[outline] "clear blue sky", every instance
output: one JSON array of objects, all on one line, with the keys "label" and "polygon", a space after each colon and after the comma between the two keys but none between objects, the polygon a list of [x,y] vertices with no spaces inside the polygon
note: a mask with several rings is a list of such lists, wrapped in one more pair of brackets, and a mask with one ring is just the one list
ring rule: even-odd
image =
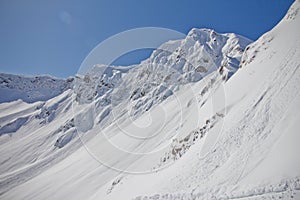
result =
[{"label": "clear blue sky", "polygon": [[[218,32],[234,32],[254,40],[273,27],[279,22],[294,0],[218,0],[150,0],[70,0],[0,0],[0,72],[19,74],[48,74],[60,77],[67,77],[75,74],[84,58],[98,43],[115,34],[129,29],[148,26],[170,28],[186,34],[192,27],[214,29]],[[149,51],[143,51],[121,59],[116,63],[126,65],[137,62],[148,56]]]}]

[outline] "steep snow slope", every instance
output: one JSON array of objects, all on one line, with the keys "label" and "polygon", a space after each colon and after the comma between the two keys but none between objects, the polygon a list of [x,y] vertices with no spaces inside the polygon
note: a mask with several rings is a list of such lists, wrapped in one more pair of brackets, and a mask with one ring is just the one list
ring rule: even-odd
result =
[{"label": "steep snow slope", "polygon": [[[247,47],[243,55],[239,70],[225,83],[222,76],[238,66],[240,56],[234,56],[237,51],[233,49],[226,56],[222,53],[229,39],[216,39],[212,31],[205,35],[205,30],[201,30],[199,36],[193,29],[185,40],[166,43],[171,53],[164,51],[157,51],[139,67],[134,67],[127,71],[120,68],[109,68],[99,80],[99,75],[92,76],[95,72],[77,78],[74,108],[75,113],[70,112],[69,100],[71,100],[71,92],[67,91],[42,105],[28,104],[19,101],[1,104],[1,108],[7,112],[2,118],[7,119],[15,115],[22,119],[36,108],[37,120],[28,120],[10,137],[6,134],[1,136],[1,152],[4,152],[1,165],[1,198],[6,199],[178,199],[222,199],[299,198],[300,181],[299,176],[298,135],[300,117],[296,110],[299,105],[300,60],[299,22],[300,1],[296,1],[285,17],[275,28]],[[196,67],[198,60],[210,54],[209,65],[205,66],[206,60],[202,62],[200,72],[189,66],[185,61],[177,68],[175,52],[179,45],[191,59],[187,61]],[[76,146],[78,140],[70,140],[74,126],[78,127],[80,137],[85,145],[74,152],[69,148]],[[155,101],[162,83],[174,93],[161,101]],[[129,84],[143,71],[150,68],[151,74],[139,84]],[[168,70],[175,69],[176,74],[168,84],[163,81],[169,74],[167,70],[161,70],[156,63],[165,65]],[[141,106],[129,115],[125,114],[139,103]],[[60,135],[60,140],[49,143],[49,131],[52,139]],[[108,113],[116,114],[115,121],[111,121]],[[197,43],[192,41],[200,41],[205,43],[195,50]],[[35,133],[27,134],[37,128],[37,123],[42,123]],[[196,56],[196,51],[202,48],[204,53]],[[221,67],[219,71],[214,71],[209,66]],[[16,105],[16,109],[13,113],[8,109]],[[102,122],[102,116],[107,116],[106,123]],[[148,86],[153,80],[159,83]],[[186,83],[179,82],[182,76]],[[198,73],[204,73],[198,80]],[[90,70],[101,71],[98,67]],[[39,156],[30,155],[35,151]],[[162,79],[156,76],[163,73]],[[222,59],[213,54],[222,55]],[[47,155],[53,155],[53,161]],[[32,141],[38,141],[36,146]],[[46,152],[40,156],[40,151]],[[17,124],[24,122],[20,119]],[[145,90],[135,91],[139,88]]]},{"label": "steep snow slope", "polygon": [[[101,164],[100,171],[105,171],[97,185],[102,185],[115,177],[116,172],[107,169],[107,165],[124,171],[133,163],[138,161],[147,152],[163,148],[170,142],[172,137],[180,132],[185,134],[194,128],[198,122],[198,116],[193,120],[188,120],[191,115],[197,116],[197,105],[192,99],[195,95],[188,84],[201,80],[199,87],[202,91],[200,100],[204,103],[209,95],[209,91],[223,83],[238,67],[238,63],[246,46],[250,41],[234,34],[219,34],[209,29],[193,29],[184,40],[172,41],[164,44],[147,59],[138,66],[125,67],[115,67],[96,65],[85,74],[66,80],[61,80],[45,76],[29,77],[1,74],[1,101],[5,103],[0,104],[0,138],[1,148],[0,194],[3,195],[15,187],[22,184],[60,162],[74,152],[79,149],[74,155],[81,154],[81,160],[77,167],[74,163],[70,166],[82,169],[82,173],[77,174],[71,173],[70,180],[63,178],[62,183],[81,177],[83,173],[94,170]],[[159,161],[164,151],[160,150],[150,158],[150,162],[128,169],[138,172],[148,171],[159,166]],[[180,102],[184,98],[190,98],[189,102],[184,102],[189,108],[181,114]],[[15,194],[21,198],[33,198],[35,192],[26,197],[24,192]],[[182,86],[182,92],[187,89],[184,96],[174,96],[173,92],[180,91]],[[56,196],[60,198],[65,195],[67,188]],[[95,192],[82,193],[83,199]],[[160,104],[168,98],[171,98],[171,103]],[[154,123],[148,126],[152,116],[156,119]],[[131,155],[127,151],[141,153],[138,155]],[[41,193],[42,196],[50,198],[49,193]],[[107,137],[114,139],[114,145],[111,144]],[[76,185],[70,184],[71,189],[76,191]],[[151,108],[155,109],[143,116],[145,112]],[[159,136],[147,141],[147,137],[157,136],[154,133]],[[124,131],[129,133],[130,138],[124,135]],[[108,152],[103,158],[101,152]],[[85,148],[78,149],[83,143]],[[74,197],[79,198],[78,194],[74,193]],[[161,119],[165,114],[166,120]],[[86,143],[93,137],[93,141]],[[92,154],[96,154],[93,159]]]},{"label": "steep snow slope", "polygon": [[[204,143],[197,143],[180,159],[167,169],[156,174],[130,178],[116,189],[115,196],[111,195],[108,199],[129,194],[137,194],[134,188],[147,179],[148,183],[138,189],[140,193],[149,194],[152,199],[234,199],[238,198],[247,199],[274,199],[290,199],[294,198],[299,199],[300,179],[299,175],[300,163],[298,152],[299,152],[299,116],[297,109],[300,103],[299,89],[300,77],[300,43],[299,38],[300,26],[300,2],[296,1],[281,22],[274,29],[262,36],[259,40],[247,47],[242,60],[241,68],[224,86],[226,97],[226,110],[221,135],[217,138],[209,138],[210,135],[214,136],[215,128],[213,127],[206,135]],[[211,139],[215,139],[215,144],[211,145]],[[128,185],[133,185],[131,191]]]}]

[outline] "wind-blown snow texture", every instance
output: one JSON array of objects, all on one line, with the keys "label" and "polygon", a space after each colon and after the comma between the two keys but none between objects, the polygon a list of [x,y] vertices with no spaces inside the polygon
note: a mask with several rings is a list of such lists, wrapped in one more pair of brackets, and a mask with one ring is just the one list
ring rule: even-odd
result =
[{"label": "wind-blown snow texture", "polygon": [[[300,103],[300,42],[299,38],[300,26],[300,1],[295,1],[285,17],[277,26],[253,43],[243,37],[233,34],[220,34],[208,29],[192,29],[184,40],[166,42],[146,60],[138,65],[125,68],[97,65],[93,67],[84,75],[78,75],[73,79],[63,80],[47,77],[28,77],[0,74],[1,93],[0,102],[0,142],[1,146],[0,169],[0,199],[7,199],[148,199],[166,200],[185,199],[300,199],[300,193],[299,124],[300,116],[298,110]],[[35,95],[32,91],[39,91]]]}]

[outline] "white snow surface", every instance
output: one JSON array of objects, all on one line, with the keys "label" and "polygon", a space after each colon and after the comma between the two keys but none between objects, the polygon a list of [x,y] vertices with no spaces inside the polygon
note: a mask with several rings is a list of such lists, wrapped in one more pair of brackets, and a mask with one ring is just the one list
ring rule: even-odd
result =
[{"label": "white snow surface", "polygon": [[[89,199],[114,200],[127,199],[144,200],[149,199],[164,200],[187,199],[300,199],[300,174],[299,143],[300,115],[298,111],[300,104],[300,1],[295,1],[282,21],[275,27],[253,43],[243,37],[232,34],[220,34],[208,29],[192,29],[184,40],[166,42],[146,60],[140,64],[126,68],[96,65],[85,74],[76,76],[75,81],[67,80],[57,80],[60,84],[54,84],[47,78],[29,78],[18,76],[1,74],[0,135],[0,199]],[[44,92],[49,82],[54,86],[53,93]],[[31,96],[32,92],[37,86],[40,94]],[[36,79],[43,80],[43,84],[36,84],[31,81]],[[13,95],[7,96],[11,90]]]}]

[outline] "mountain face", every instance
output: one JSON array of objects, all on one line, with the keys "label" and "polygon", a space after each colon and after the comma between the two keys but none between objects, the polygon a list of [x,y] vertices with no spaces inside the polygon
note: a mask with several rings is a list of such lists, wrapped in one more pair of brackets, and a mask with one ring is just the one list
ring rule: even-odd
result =
[{"label": "mountain face", "polygon": [[297,109],[300,105],[299,85],[300,81],[300,43],[299,38],[300,26],[300,1],[295,1],[283,20],[274,28],[254,42],[234,34],[220,34],[208,29],[192,29],[184,40],[169,41],[153,52],[150,58],[137,65],[128,67],[94,65],[85,74],[64,80],[45,76],[29,77],[0,74],[0,146],[2,154],[0,158],[0,199],[159,199],[163,200],[186,199],[277,199],[300,198],[299,126],[300,116]]},{"label": "mountain face", "polygon": [[122,104],[122,108],[126,107],[128,108],[117,113],[125,113],[130,112],[130,116],[135,117],[139,116],[146,111],[150,110],[150,108],[166,99],[174,93],[182,85],[199,81],[204,77],[220,69],[221,77],[226,80],[238,69],[242,54],[246,47],[251,41],[243,37],[233,34],[219,34],[212,30],[206,29],[192,29],[184,40],[170,41],[164,44],[154,51],[150,58],[138,65],[125,68],[123,67],[115,67],[99,65],[95,65],[82,77],[77,77],[75,85],[76,101],[81,104],[95,101],[102,106],[98,109],[111,111],[115,107]]},{"label": "mountain face", "polygon": [[[135,66],[123,67],[96,65],[90,68],[86,74],[64,80],[46,76],[27,77],[14,75],[0,74],[1,86],[0,84],[1,97],[0,136],[2,152],[5,152],[1,158],[1,193],[5,193],[11,189],[29,180],[40,173],[60,162],[82,146],[82,141],[88,141],[98,135],[99,130],[109,130],[108,126],[113,126],[117,123],[127,127],[128,119],[135,120],[161,103],[171,97],[182,88],[187,88],[190,84],[199,82],[203,79],[201,98],[202,103],[208,98],[209,91],[225,82],[237,69],[244,50],[251,41],[243,37],[233,34],[219,34],[212,30],[206,29],[192,29],[184,40],[168,41],[152,53],[150,58]],[[114,157],[113,161],[120,159],[120,155]],[[140,141],[130,141],[129,143],[140,143]],[[152,167],[147,165],[146,169],[156,166],[155,162]],[[161,155],[157,155],[156,161],[160,159]],[[154,139],[150,142],[158,143]],[[108,147],[102,151],[109,151]],[[153,131],[150,126],[149,132]],[[136,129],[143,132],[144,130]]]}]

